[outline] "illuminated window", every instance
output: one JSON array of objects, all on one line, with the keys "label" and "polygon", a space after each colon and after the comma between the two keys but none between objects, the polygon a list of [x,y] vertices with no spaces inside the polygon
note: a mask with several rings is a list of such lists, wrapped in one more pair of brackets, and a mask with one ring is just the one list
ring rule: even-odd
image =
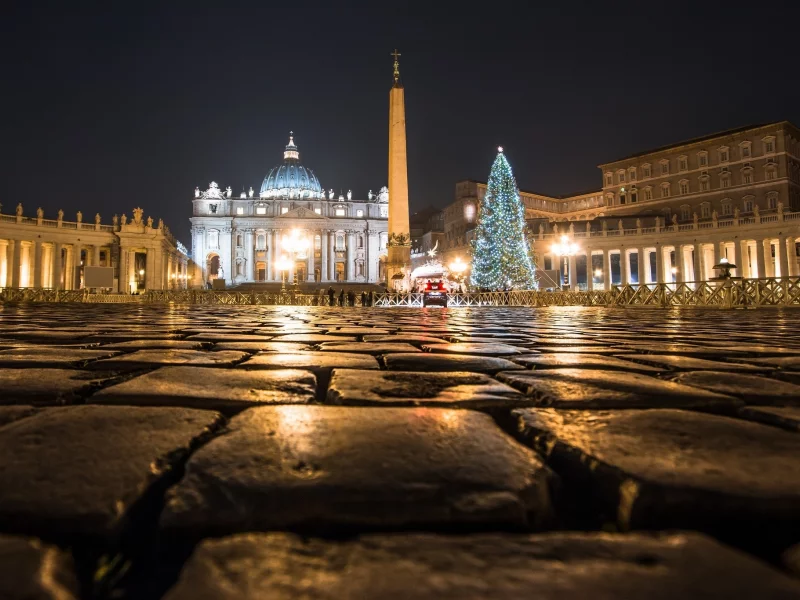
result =
[{"label": "illuminated window", "polygon": [[381,206],[380,209],[380,216],[383,218],[387,218],[388,216],[388,206]]},{"label": "illuminated window", "polygon": [[356,209],[356,216],[358,217],[362,217],[364,216],[364,212],[362,209],[358,209],[357,211]]},{"label": "illuminated window", "polygon": [[289,212],[289,208],[287,207],[281,207],[281,214],[285,214]]},{"label": "illuminated window", "polygon": [[314,211],[317,215],[321,215],[321,208],[315,208]]},{"label": "illuminated window", "polygon": [[260,206],[256,207],[256,214],[259,215],[266,215],[267,211],[267,210],[265,206]]},{"label": "illuminated window", "polygon": [[335,216],[340,217],[346,216],[345,215],[345,209],[343,208],[336,208],[335,211]]},{"label": "illuminated window", "polygon": [[243,215],[244,213],[244,208],[242,207],[237,207],[236,214],[239,215]]}]

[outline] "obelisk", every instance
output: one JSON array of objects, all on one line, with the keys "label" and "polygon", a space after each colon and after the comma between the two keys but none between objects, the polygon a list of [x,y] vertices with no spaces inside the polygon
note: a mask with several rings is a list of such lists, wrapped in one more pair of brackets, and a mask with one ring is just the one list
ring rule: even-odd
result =
[{"label": "obelisk", "polygon": [[[390,288],[407,287],[407,279],[411,246],[409,218],[406,135],[404,100],[404,90],[400,78],[398,59],[400,55],[396,49],[392,54],[394,61],[393,83],[390,93],[389,122],[389,165],[388,186],[389,190],[388,211],[388,236],[387,283]],[[402,275],[402,281],[397,275]]]}]

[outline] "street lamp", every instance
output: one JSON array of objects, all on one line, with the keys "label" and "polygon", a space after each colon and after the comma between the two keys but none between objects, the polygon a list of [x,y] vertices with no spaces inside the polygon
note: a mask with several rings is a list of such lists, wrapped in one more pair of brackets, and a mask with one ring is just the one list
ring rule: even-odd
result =
[{"label": "street lamp", "polygon": [[[289,236],[284,237],[282,244],[284,249],[294,258],[298,258],[301,254],[305,254],[308,250],[310,245],[308,239],[300,236],[300,232],[296,229],[292,229]],[[298,284],[298,280],[297,271],[295,273],[293,284],[296,288]]]},{"label": "street lamp", "polygon": [[283,295],[286,291],[286,279],[285,275],[288,271],[291,265],[291,263],[287,257],[283,255],[275,262],[275,266],[281,274],[281,279],[282,283],[281,290],[280,290]]},{"label": "street lamp", "polygon": [[[564,277],[565,279],[568,268],[568,258],[574,256],[579,252],[579,246],[575,243],[570,241],[568,235],[562,235],[560,241],[551,245],[551,252],[555,255],[564,257]],[[566,282],[562,280],[562,287]]]},{"label": "street lamp", "polygon": [[459,293],[463,293],[463,290],[461,288],[463,280],[464,273],[468,267],[468,265],[462,261],[461,257],[456,257],[456,258],[449,268],[459,286]]}]

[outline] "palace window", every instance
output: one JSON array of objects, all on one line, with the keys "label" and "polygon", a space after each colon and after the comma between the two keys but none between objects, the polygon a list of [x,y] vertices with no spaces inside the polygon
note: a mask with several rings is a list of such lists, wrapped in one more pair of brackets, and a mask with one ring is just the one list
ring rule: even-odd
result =
[{"label": "palace window", "polygon": [[682,205],[680,208],[681,217],[680,217],[682,221],[686,221],[690,220],[691,216],[691,210],[689,205]]},{"label": "palace window", "polygon": [[754,202],[752,198],[745,198],[743,202],[744,212],[748,213],[753,212],[754,206]]},{"label": "palace window", "polygon": [[642,168],[643,168],[643,177],[646,178],[650,178],[651,176],[651,168],[649,164],[645,164]]},{"label": "palace window", "polygon": [[661,196],[662,198],[666,198],[670,197],[670,185],[669,183],[665,183],[661,185]]},{"label": "palace window", "polygon": [[265,206],[257,206],[256,209],[256,215],[266,215],[267,213],[267,207]]},{"label": "palace window", "polygon": [[741,152],[741,156],[743,159],[752,157],[751,156],[751,143],[749,142],[744,142],[740,144]]},{"label": "palace window", "polygon": [[619,195],[618,204],[621,205],[625,205],[626,203],[626,194],[623,192],[622,191]]},{"label": "palace window", "polygon": [[632,190],[630,196],[630,202],[633,203],[637,203],[638,199],[638,193],[636,190]]},{"label": "palace window", "polygon": [[679,167],[679,171],[687,171],[688,169],[688,164],[687,157],[685,156],[680,156],[678,160]]},{"label": "palace window", "polygon": [[605,176],[606,182],[606,186],[610,186],[613,185],[612,174],[613,173],[606,173],[606,178]]},{"label": "palace window", "polygon": [[710,218],[711,216],[711,207],[710,203],[704,202],[705,203],[701,203],[701,218]]},{"label": "palace window", "polygon": [[732,202],[728,199],[722,201],[721,208],[721,214],[724,216],[732,216],[733,212]]},{"label": "palace window", "polygon": [[709,181],[707,177],[700,179],[700,191],[704,192],[709,190]]},{"label": "palace window", "polygon": [[633,182],[637,180],[637,176],[636,169],[637,168],[633,167],[629,169],[629,181]]},{"label": "palace window", "polygon": [[689,193],[689,182],[686,180],[681,180],[679,184],[680,188],[680,193],[681,195],[685,195]]},{"label": "palace window", "polygon": [[720,183],[722,188],[726,188],[730,187],[731,182],[731,178],[729,173],[722,173],[720,176]]},{"label": "palace window", "polygon": [[669,174],[669,164],[668,160],[662,160],[660,164],[661,166],[661,175],[665,175]]},{"label": "palace window", "polygon": [[775,153],[775,137],[767,137],[763,139],[764,145],[764,153]]},{"label": "palace window", "polygon": [[244,213],[244,208],[242,207],[237,207],[236,212],[237,215],[243,215]]},{"label": "palace window", "polygon": [[364,216],[364,212],[362,209],[358,209],[357,211],[356,209],[356,217],[362,217]]},{"label": "palace window", "polygon": [[723,147],[719,149],[719,160],[722,164],[729,161],[729,150],[727,147]]},{"label": "palace window", "polygon": [[765,179],[768,180],[773,180],[777,178],[777,170],[774,165],[770,165],[766,167],[765,174]]},{"label": "palace window", "polygon": [[645,200],[652,200],[652,188],[648,187],[646,187],[644,191]]},{"label": "palace window", "polygon": [[777,206],[778,198],[776,194],[770,194],[767,198],[767,202],[768,208],[773,210],[777,209]]},{"label": "palace window", "polygon": [[626,182],[626,178],[625,171],[621,170],[618,173],[618,183],[624,183]]},{"label": "palace window", "polygon": [[707,152],[703,151],[698,153],[698,162],[699,166],[704,167],[708,165],[708,156]]},{"label": "palace window", "polygon": [[752,170],[750,169],[745,169],[742,173],[742,183],[747,185],[752,183]]}]

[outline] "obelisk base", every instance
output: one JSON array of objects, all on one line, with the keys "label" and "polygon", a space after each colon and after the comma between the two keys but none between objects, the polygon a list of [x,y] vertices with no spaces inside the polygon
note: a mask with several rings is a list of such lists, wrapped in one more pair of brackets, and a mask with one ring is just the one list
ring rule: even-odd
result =
[{"label": "obelisk base", "polygon": [[[397,245],[388,247],[388,251],[386,268],[387,278],[387,285],[390,290],[403,291],[408,291],[410,286],[409,275],[409,268],[411,263],[410,256],[410,246],[405,246]],[[403,277],[395,277],[400,274]]]}]

